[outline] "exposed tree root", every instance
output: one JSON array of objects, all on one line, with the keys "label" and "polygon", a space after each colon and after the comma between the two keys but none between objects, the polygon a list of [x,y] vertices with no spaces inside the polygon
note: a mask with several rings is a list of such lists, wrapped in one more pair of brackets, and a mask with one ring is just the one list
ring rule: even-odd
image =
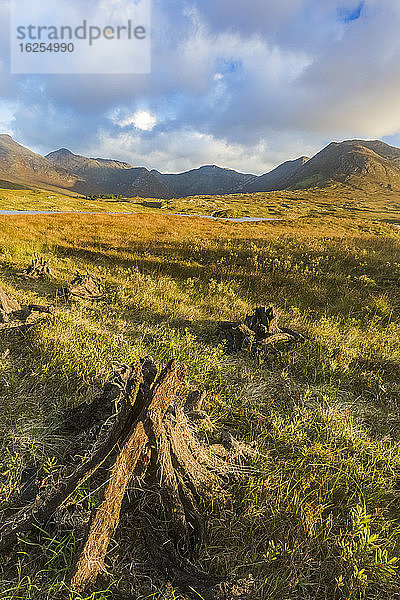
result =
[{"label": "exposed tree root", "polygon": [[[43,314],[53,314],[53,307],[33,304],[21,307],[18,301],[9,294],[8,294],[0,287],[0,319],[1,329],[18,329],[23,331],[30,328],[38,322],[43,320]],[[42,316],[34,321],[28,322],[28,320],[35,312]],[[16,324],[15,321],[21,322],[25,325]]]},{"label": "exposed tree root", "polygon": [[197,568],[188,558],[181,556],[171,541],[166,539],[154,526],[146,528],[145,533],[147,544],[153,561],[159,571],[165,574],[166,578],[193,600],[247,600],[251,600],[254,595],[255,586],[251,574],[246,580],[229,581],[225,578],[211,575]]},{"label": "exposed tree root", "polygon": [[73,280],[67,287],[61,288],[57,291],[57,297],[66,300],[77,298],[95,301],[101,300],[105,297],[104,280],[87,271],[85,275],[77,272]]},{"label": "exposed tree root", "polygon": [[123,366],[115,371],[113,380],[91,405],[70,411],[67,421],[75,420],[90,440],[90,432],[95,432],[96,441],[77,466],[69,468],[56,485],[40,494],[35,501],[21,510],[0,528],[0,550],[7,548],[16,541],[17,534],[49,520],[81,484],[97,471],[104,482],[102,496],[98,508],[93,512],[71,575],[71,586],[78,591],[84,591],[95,583],[97,576],[103,571],[109,543],[119,521],[122,504],[132,476],[141,477],[143,484],[138,500],[143,516],[143,528],[154,563],[179,587],[193,598],[198,598],[199,593],[207,600],[242,598],[246,596],[233,595],[233,587],[220,578],[210,576],[197,569],[190,561],[191,552],[197,542],[204,539],[204,524],[201,516],[200,502],[223,496],[230,474],[237,473],[239,458],[253,451],[227,435],[223,436],[222,444],[207,446],[198,434],[196,424],[207,421],[208,417],[201,409],[204,394],[196,391],[190,394],[184,407],[177,400],[178,391],[185,378],[185,372],[172,361],[157,377],[157,368],[150,357],[130,367]]},{"label": "exposed tree root", "polygon": [[305,340],[304,336],[287,328],[278,327],[277,318],[273,307],[256,307],[252,315],[247,315],[243,323],[235,322],[218,322],[218,331],[221,341],[225,342],[226,352],[231,353],[246,349],[254,349],[259,350],[266,347],[270,347],[279,342],[300,342]]},{"label": "exposed tree root", "polygon": [[16,311],[21,310],[21,307],[17,300],[12,297],[12,296],[8,294],[0,287],[0,323],[6,323],[11,315]]}]

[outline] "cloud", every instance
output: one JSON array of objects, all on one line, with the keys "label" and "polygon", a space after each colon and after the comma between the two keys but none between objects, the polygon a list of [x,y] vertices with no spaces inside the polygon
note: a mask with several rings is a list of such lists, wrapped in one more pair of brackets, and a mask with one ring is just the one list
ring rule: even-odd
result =
[{"label": "cloud", "polygon": [[13,134],[13,128],[12,128],[14,117],[14,107],[8,103],[0,100],[0,131],[3,133],[7,133],[11,135]]},{"label": "cloud", "polygon": [[7,73],[8,63],[6,1],[0,0],[0,79],[2,107],[8,118],[0,117],[2,127],[11,127],[21,142],[46,152],[66,145],[78,152],[109,156],[170,171],[176,171],[206,163],[214,163],[247,171],[262,172],[284,160],[316,151],[332,138],[397,136],[400,131],[399,101],[400,97],[400,40],[398,34],[400,23],[400,6],[391,0],[285,0],[267,3],[263,0],[171,0],[153,0],[152,75],[124,76],[11,76]]},{"label": "cloud", "polygon": [[398,29],[400,22],[400,5],[383,1],[379,3],[371,1],[365,5],[367,10],[365,18],[349,22],[340,43],[333,44],[320,54],[304,71],[298,81],[298,90],[302,90],[302,99],[300,105],[306,130],[320,131],[327,135],[350,136],[369,136],[380,137],[397,133],[400,129],[400,115],[398,109],[400,98],[400,40],[398,34]]},{"label": "cloud", "polygon": [[219,166],[232,168],[239,171],[260,174],[264,173],[284,161],[289,157],[296,157],[303,154],[313,155],[317,150],[318,144],[315,138],[306,145],[302,137],[284,136],[280,134],[268,142],[264,141],[259,143],[246,145],[229,143],[211,135],[200,133],[191,129],[179,129],[166,132],[156,127],[152,132],[145,135],[141,135],[133,132],[127,132],[112,134],[105,130],[101,131],[95,146],[87,147],[85,153],[91,155],[96,155],[113,156],[137,166],[142,165],[165,172],[176,172],[196,168],[205,164],[215,164]]},{"label": "cloud", "polygon": [[145,110],[137,110],[133,115],[127,114],[122,116],[120,111],[115,112],[111,114],[110,119],[121,128],[126,128],[132,126],[139,130],[146,131],[151,131],[155,126],[157,122],[157,117],[149,111]]}]

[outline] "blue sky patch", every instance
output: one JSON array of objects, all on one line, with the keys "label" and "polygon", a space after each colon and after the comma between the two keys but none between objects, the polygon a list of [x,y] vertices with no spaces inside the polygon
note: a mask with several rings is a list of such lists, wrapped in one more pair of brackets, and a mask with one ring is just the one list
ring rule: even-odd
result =
[{"label": "blue sky patch", "polygon": [[241,60],[227,59],[223,59],[219,58],[215,61],[216,69],[217,71],[223,74],[233,74],[243,69],[243,65]]},{"label": "blue sky patch", "polygon": [[338,7],[338,15],[339,19],[345,23],[348,23],[356,20],[360,18],[363,9],[365,4],[365,0],[362,0],[354,9],[342,7]]}]

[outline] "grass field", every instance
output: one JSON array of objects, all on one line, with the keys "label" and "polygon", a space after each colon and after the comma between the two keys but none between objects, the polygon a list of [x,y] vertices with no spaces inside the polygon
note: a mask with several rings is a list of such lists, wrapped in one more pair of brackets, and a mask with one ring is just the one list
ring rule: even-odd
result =
[{"label": "grass field", "polygon": [[381,219],[400,222],[400,200],[397,193],[384,189],[353,188],[336,183],[324,188],[311,188],[307,190],[300,190],[273,192],[262,192],[255,194],[237,194],[221,196],[199,196],[165,200],[161,209],[144,207],[142,198],[132,198],[121,201],[105,200],[89,201],[75,195],[67,195],[53,191],[21,189],[16,190],[3,188],[0,180],[0,210],[78,211],[100,213],[130,213],[157,214],[182,213],[192,215],[211,215],[217,211],[222,211],[222,216],[233,217],[259,217],[290,220],[305,219],[314,219],[322,217],[335,219],[352,218],[372,220]]},{"label": "grass field", "polygon": [[[46,324],[19,337],[4,334],[0,341],[0,356],[11,351],[0,363],[0,511],[5,517],[24,468],[40,465],[51,482],[71,441],[60,425],[64,408],[93,399],[109,376],[111,361],[129,362],[149,354],[162,363],[172,358],[187,365],[190,385],[207,389],[206,407],[216,428],[227,428],[241,440],[256,442],[257,456],[249,462],[246,476],[235,483],[230,505],[204,506],[210,534],[209,544],[197,550],[198,564],[208,571],[240,578],[252,573],[258,590],[253,600],[386,599],[400,598],[399,562],[400,554],[400,229],[371,219],[394,217],[393,203],[385,209],[384,198],[365,205],[365,211],[326,207],[325,214],[309,214],[311,199],[307,197],[307,212],[277,222],[242,224],[161,215],[0,217],[0,282],[23,303],[52,301],[56,288],[70,281],[76,270],[90,270],[106,278],[108,299],[95,305],[83,302],[62,308]],[[60,598],[96,600],[138,598],[180,599],[184,597],[156,575],[148,561],[136,513],[126,510],[108,555],[108,571],[91,594],[82,597],[69,591],[65,581],[75,550],[73,531],[64,526],[23,535],[11,554],[0,556],[0,600]],[[309,340],[275,355],[267,353],[261,365],[245,352],[227,356],[217,343],[216,321],[241,319],[256,306],[274,304],[281,324],[305,334]],[[55,277],[48,281],[27,280],[17,276],[37,251],[50,261]],[[75,499],[95,507],[99,492],[86,485]],[[259,201],[256,196],[248,209],[253,216]],[[220,209],[222,200],[215,199],[213,209]],[[324,203],[323,195],[312,202]],[[0,208],[10,208],[5,199]]]}]

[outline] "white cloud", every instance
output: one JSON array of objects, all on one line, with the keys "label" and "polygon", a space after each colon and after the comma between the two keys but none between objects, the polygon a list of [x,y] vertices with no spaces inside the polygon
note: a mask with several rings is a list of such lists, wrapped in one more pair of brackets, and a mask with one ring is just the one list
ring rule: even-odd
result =
[{"label": "white cloud", "polygon": [[137,110],[130,119],[129,116],[126,120],[121,123],[122,127],[132,124],[138,129],[145,131],[150,131],[154,128],[157,123],[157,118],[152,114],[148,111],[142,110]]},{"label": "white cloud", "polygon": [[5,133],[13,136],[13,124],[14,118],[15,106],[5,101],[0,101],[0,133]]},{"label": "white cloud", "polygon": [[91,155],[112,156],[120,160],[124,160],[138,166],[144,166],[166,172],[179,172],[199,167],[205,164],[216,164],[221,167],[234,169],[239,171],[260,174],[267,172],[285,160],[295,158],[303,154],[313,155],[319,148],[318,143],[314,138],[313,144],[305,144],[301,136],[287,136],[280,134],[266,142],[262,142],[245,146],[241,144],[228,143],[211,135],[188,129],[181,129],[167,132],[156,131],[154,135],[146,137],[131,133],[120,133],[116,135],[103,130],[99,132],[95,146],[85,148],[85,153]]},{"label": "white cloud", "polygon": [[124,128],[133,126],[137,129],[143,131],[150,131],[156,126],[157,122],[157,117],[149,111],[145,110],[136,110],[133,114],[129,114],[125,111],[118,110],[111,113],[110,118],[113,123],[117,125],[121,128]]}]

